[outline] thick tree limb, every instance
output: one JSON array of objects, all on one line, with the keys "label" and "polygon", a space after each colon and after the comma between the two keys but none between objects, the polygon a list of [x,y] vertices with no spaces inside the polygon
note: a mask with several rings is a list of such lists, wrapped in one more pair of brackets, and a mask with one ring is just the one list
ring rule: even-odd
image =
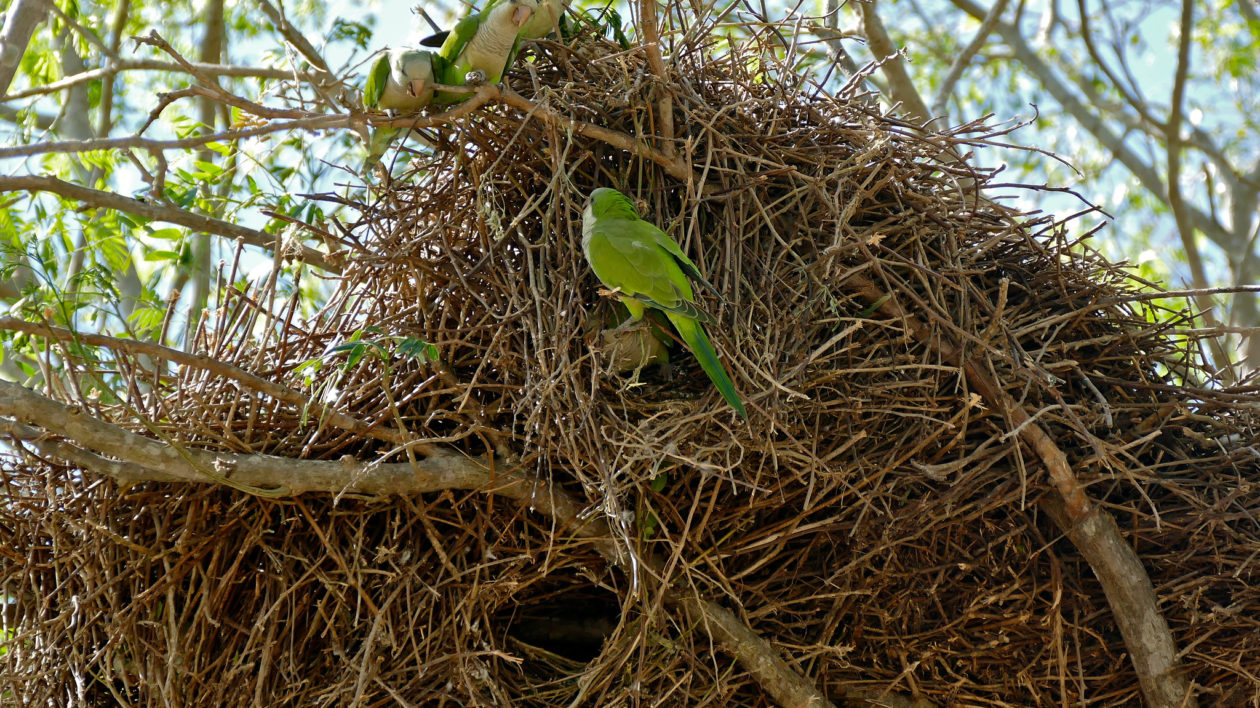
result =
[{"label": "thick tree limb", "polygon": [[[371,424],[335,410],[298,391],[254,375],[240,368],[207,356],[189,353],[148,341],[118,338],[100,334],[80,332],[9,317],[0,317],[0,329],[21,332],[62,341],[74,341],[169,361],[203,370],[222,378],[233,380],[277,400],[302,408],[308,407],[316,417],[342,430],[398,445],[408,444],[412,439],[403,432],[387,426]],[[424,446],[421,450],[425,455],[432,451]]]},{"label": "thick tree limb", "polygon": [[[279,236],[190,212],[165,204],[138,200],[114,193],[87,188],[49,176],[28,175],[15,177],[0,177],[0,192],[15,191],[46,191],[93,206],[113,209],[149,219],[183,226],[210,234],[241,239],[244,243],[271,251],[276,249]],[[285,253],[303,262],[329,272],[340,273],[343,266],[336,258],[301,244],[284,244]]]},{"label": "thick tree limb", "polygon": [[314,491],[351,491],[377,495],[439,491],[445,489],[477,489],[491,480],[490,470],[458,453],[440,450],[420,458],[416,465],[405,463],[376,464],[347,460],[338,461],[302,460],[265,455],[225,453],[186,448],[180,450],[159,441],[130,432],[90,416],[80,408],[59,403],[11,382],[0,381],[0,415],[69,439],[81,446],[131,464],[113,471],[111,475],[124,473],[138,476],[116,478],[125,483],[152,481],[205,483],[211,480],[203,470],[211,470],[239,484],[263,488],[283,487],[293,494]]}]

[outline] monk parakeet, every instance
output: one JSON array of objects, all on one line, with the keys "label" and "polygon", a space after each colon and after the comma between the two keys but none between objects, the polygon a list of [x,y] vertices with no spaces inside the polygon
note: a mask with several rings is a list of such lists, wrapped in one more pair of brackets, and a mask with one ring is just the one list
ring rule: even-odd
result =
[{"label": "monk parakeet", "polygon": [[[441,83],[448,85],[463,85],[467,74],[474,71],[484,73],[484,81],[498,83],[514,59],[522,27],[531,19],[537,7],[537,0],[499,0],[480,12],[469,15],[459,22],[446,38],[438,53],[443,62]],[[440,104],[456,103],[466,99],[468,94],[439,94],[433,100]]]},{"label": "monk parakeet", "polygon": [[398,48],[381,55],[373,66],[363,89],[363,103],[366,108],[377,108],[407,113],[417,111],[429,104],[433,94],[432,85],[435,81],[435,55],[430,51]]},{"label": "monk parakeet", "polygon": [[529,20],[522,28],[520,36],[524,39],[536,39],[548,36],[558,27],[560,18],[568,8],[569,0],[539,0],[537,9]]},{"label": "monk parakeet", "polygon": [[[441,61],[433,52],[399,48],[382,54],[373,65],[363,89],[363,104],[365,108],[378,108],[394,112],[408,113],[417,111],[429,104],[433,97],[433,87],[436,75],[440,72]],[[404,129],[386,127],[373,130],[370,138],[369,153],[364,169],[372,168],[387,150],[389,145]]]},{"label": "monk parakeet", "polygon": [[[570,4],[570,0],[538,0],[537,9],[520,30],[520,39],[534,39],[546,37],[558,26],[560,20]],[[432,47],[441,47],[450,35],[450,31],[440,31],[420,41],[422,45]],[[492,0],[483,8],[483,12],[491,9],[503,0]]]},{"label": "monk parakeet", "polygon": [[596,275],[605,286],[616,291],[631,314],[631,321],[642,318],[648,306],[663,312],[699,361],[703,369],[725,399],[743,419],[748,414],[701,325],[713,320],[695,304],[689,276],[716,294],[716,289],[703,278],[696,267],[674,240],[654,225],[642,220],[632,202],[623,194],[611,188],[599,188],[592,192],[583,213],[582,247],[586,257]]}]

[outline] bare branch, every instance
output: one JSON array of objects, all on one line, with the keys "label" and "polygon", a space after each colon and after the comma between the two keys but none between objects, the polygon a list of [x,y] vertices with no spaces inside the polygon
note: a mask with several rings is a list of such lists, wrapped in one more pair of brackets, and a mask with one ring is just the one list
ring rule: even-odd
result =
[{"label": "bare branch", "polygon": [[34,87],[0,97],[0,101],[8,101],[53,93],[84,83],[100,79],[108,80],[112,76],[129,71],[165,71],[182,73],[198,73],[205,76],[273,79],[282,80],[296,77],[314,83],[315,75],[309,73],[269,67],[255,67],[189,62],[193,72],[180,63],[148,59],[133,60],[120,58],[103,67],[82,72],[42,86]]},{"label": "bare branch", "polygon": [[904,60],[892,41],[878,14],[875,0],[858,3],[863,20],[864,31],[871,51],[882,63],[882,70],[888,79],[891,98],[902,105],[901,113],[912,121],[922,123],[931,119],[932,115],[918,92],[905,68]]},{"label": "bare branch", "polygon": [[[371,424],[335,410],[298,391],[262,378],[240,368],[204,355],[188,353],[152,342],[132,339],[123,339],[100,334],[80,332],[9,317],[0,317],[0,329],[25,332],[32,335],[64,341],[75,341],[174,362],[206,371],[219,377],[236,381],[273,398],[301,408],[308,407],[322,421],[347,431],[399,445],[412,443],[411,435],[389,427]],[[427,455],[431,450],[426,447],[420,450]]]},{"label": "bare branch", "polygon": [[59,403],[13,383],[0,380],[0,414],[71,440],[131,465],[115,472],[144,476],[114,478],[122,482],[157,481],[205,483],[212,480],[200,469],[211,469],[239,484],[264,488],[283,488],[292,493],[355,491],[370,494],[410,494],[455,489],[478,489],[491,482],[491,470],[457,452],[438,450],[413,465],[409,463],[372,464],[346,459],[339,461],[301,460],[266,455],[225,453],[186,448],[182,450],[91,417],[80,408]]},{"label": "bare branch", "polygon": [[966,67],[985,44],[994,27],[1001,17],[1009,0],[996,0],[981,23],[974,37],[953,61],[937,90],[932,109],[933,117],[946,117],[947,103],[950,95]]},{"label": "bare branch", "polygon": [[259,136],[298,129],[316,131],[334,128],[346,128],[366,124],[376,125],[403,122],[396,119],[371,120],[360,114],[308,114],[307,117],[281,122],[274,122],[260,126],[180,139],[165,140],[149,139],[137,136],[49,142],[8,148],[0,148],[0,159],[51,153],[76,153],[100,150],[133,148],[150,151],[183,150],[200,147],[212,142],[221,142]]},{"label": "bare branch", "polygon": [[339,81],[336,76],[332,73],[323,57],[307,39],[303,33],[292,26],[284,16],[282,12],[267,0],[255,0],[259,7],[289,44],[295,48],[316,70],[316,74],[322,83],[329,86],[336,85]]},{"label": "bare branch", "polygon": [[[29,175],[14,177],[0,177],[0,192],[15,191],[46,191],[90,205],[113,209],[150,219],[187,227],[202,232],[241,239],[244,243],[271,251],[277,247],[279,236],[190,212],[160,203],[142,201],[114,193],[87,188],[52,177]],[[337,258],[303,245],[286,245],[285,255],[290,255],[303,262],[333,273],[341,273],[342,265]]]},{"label": "bare branch", "polygon": [[[1181,136],[1184,96],[1190,61],[1190,44],[1193,28],[1193,0],[1183,0],[1179,42],[1178,63],[1176,68],[1169,116],[1165,128],[1168,173],[1167,177],[1168,200],[1186,256],[1195,289],[1202,290],[1209,286],[1201,255],[1194,237],[1194,227],[1186,211],[1180,185],[1181,153],[1183,146]],[[1229,355],[1219,338],[1208,338],[1217,369],[1228,386],[1237,380]],[[1213,304],[1209,295],[1194,296],[1201,315],[1210,328],[1218,327],[1219,323],[1212,312]]]}]

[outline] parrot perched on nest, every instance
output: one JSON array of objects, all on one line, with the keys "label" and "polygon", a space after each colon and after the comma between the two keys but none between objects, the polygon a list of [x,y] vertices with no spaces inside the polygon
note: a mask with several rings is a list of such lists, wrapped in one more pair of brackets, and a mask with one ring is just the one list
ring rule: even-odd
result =
[{"label": "parrot perched on nest", "polygon": [[[538,5],[536,0],[500,0],[490,4],[482,11],[468,15],[447,35],[437,55],[443,60],[441,83],[448,85],[464,85],[468,73],[480,72],[484,81],[498,83],[515,58],[521,31],[533,16]],[[439,104],[457,103],[468,98],[468,94],[440,93],[433,100]]]},{"label": "parrot perched on nest", "polygon": [[[539,0],[535,11],[528,21],[521,27],[519,35],[521,39],[536,39],[548,36],[558,25],[560,20],[570,4],[570,0]],[[432,47],[440,47],[450,35],[450,31],[440,31],[420,41],[422,45]],[[483,12],[490,10],[504,0],[492,0],[483,8]]]},{"label": "parrot perched on nest", "polygon": [[522,39],[537,39],[549,36],[559,25],[560,17],[564,15],[569,5],[569,0],[540,0],[536,11],[527,23],[522,27],[521,34]]},{"label": "parrot perched on nest", "polygon": [[595,274],[605,286],[615,291],[632,315],[627,324],[640,320],[649,306],[662,311],[700,363],[702,368],[728,403],[742,418],[747,419],[747,413],[733,383],[716,354],[702,326],[713,320],[695,304],[689,276],[716,294],[716,289],[703,278],[696,267],[674,240],[654,225],[641,219],[632,202],[622,193],[610,188],[598,188],[592,192],[583,213],[582,249]]},{"label": "parrot perched on nest", "polygon": [[[363,89],[363,104],[365,108],[377,108],[393,112],[409,113],[417,111],[430,103],[433,97],[433,86],[437,75],[441,73],[441,61],[433,52],[401,48],[391,50],[382,55],[373,65]],[[370,169],[383,156],[391,142],[405,130],[391,127],[383,127],[372,130],[365,169]]]}]

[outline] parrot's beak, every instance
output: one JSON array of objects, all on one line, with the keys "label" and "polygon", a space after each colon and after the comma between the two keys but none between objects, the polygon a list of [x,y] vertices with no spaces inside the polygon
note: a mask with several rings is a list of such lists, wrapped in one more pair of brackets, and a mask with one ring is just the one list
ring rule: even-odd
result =
[{"label": "parrot's beak", "polygon": [[518,28],[523,26],[529,19],[533,13],[532,9],[523,5],[515,9],[512,15],[512,21]]},{"label": "parrot's beak", "polygon": [[413,97],[418,97],[425,89],[428,80],[421,79],[415,80],[408,83],[408,94]]}]

